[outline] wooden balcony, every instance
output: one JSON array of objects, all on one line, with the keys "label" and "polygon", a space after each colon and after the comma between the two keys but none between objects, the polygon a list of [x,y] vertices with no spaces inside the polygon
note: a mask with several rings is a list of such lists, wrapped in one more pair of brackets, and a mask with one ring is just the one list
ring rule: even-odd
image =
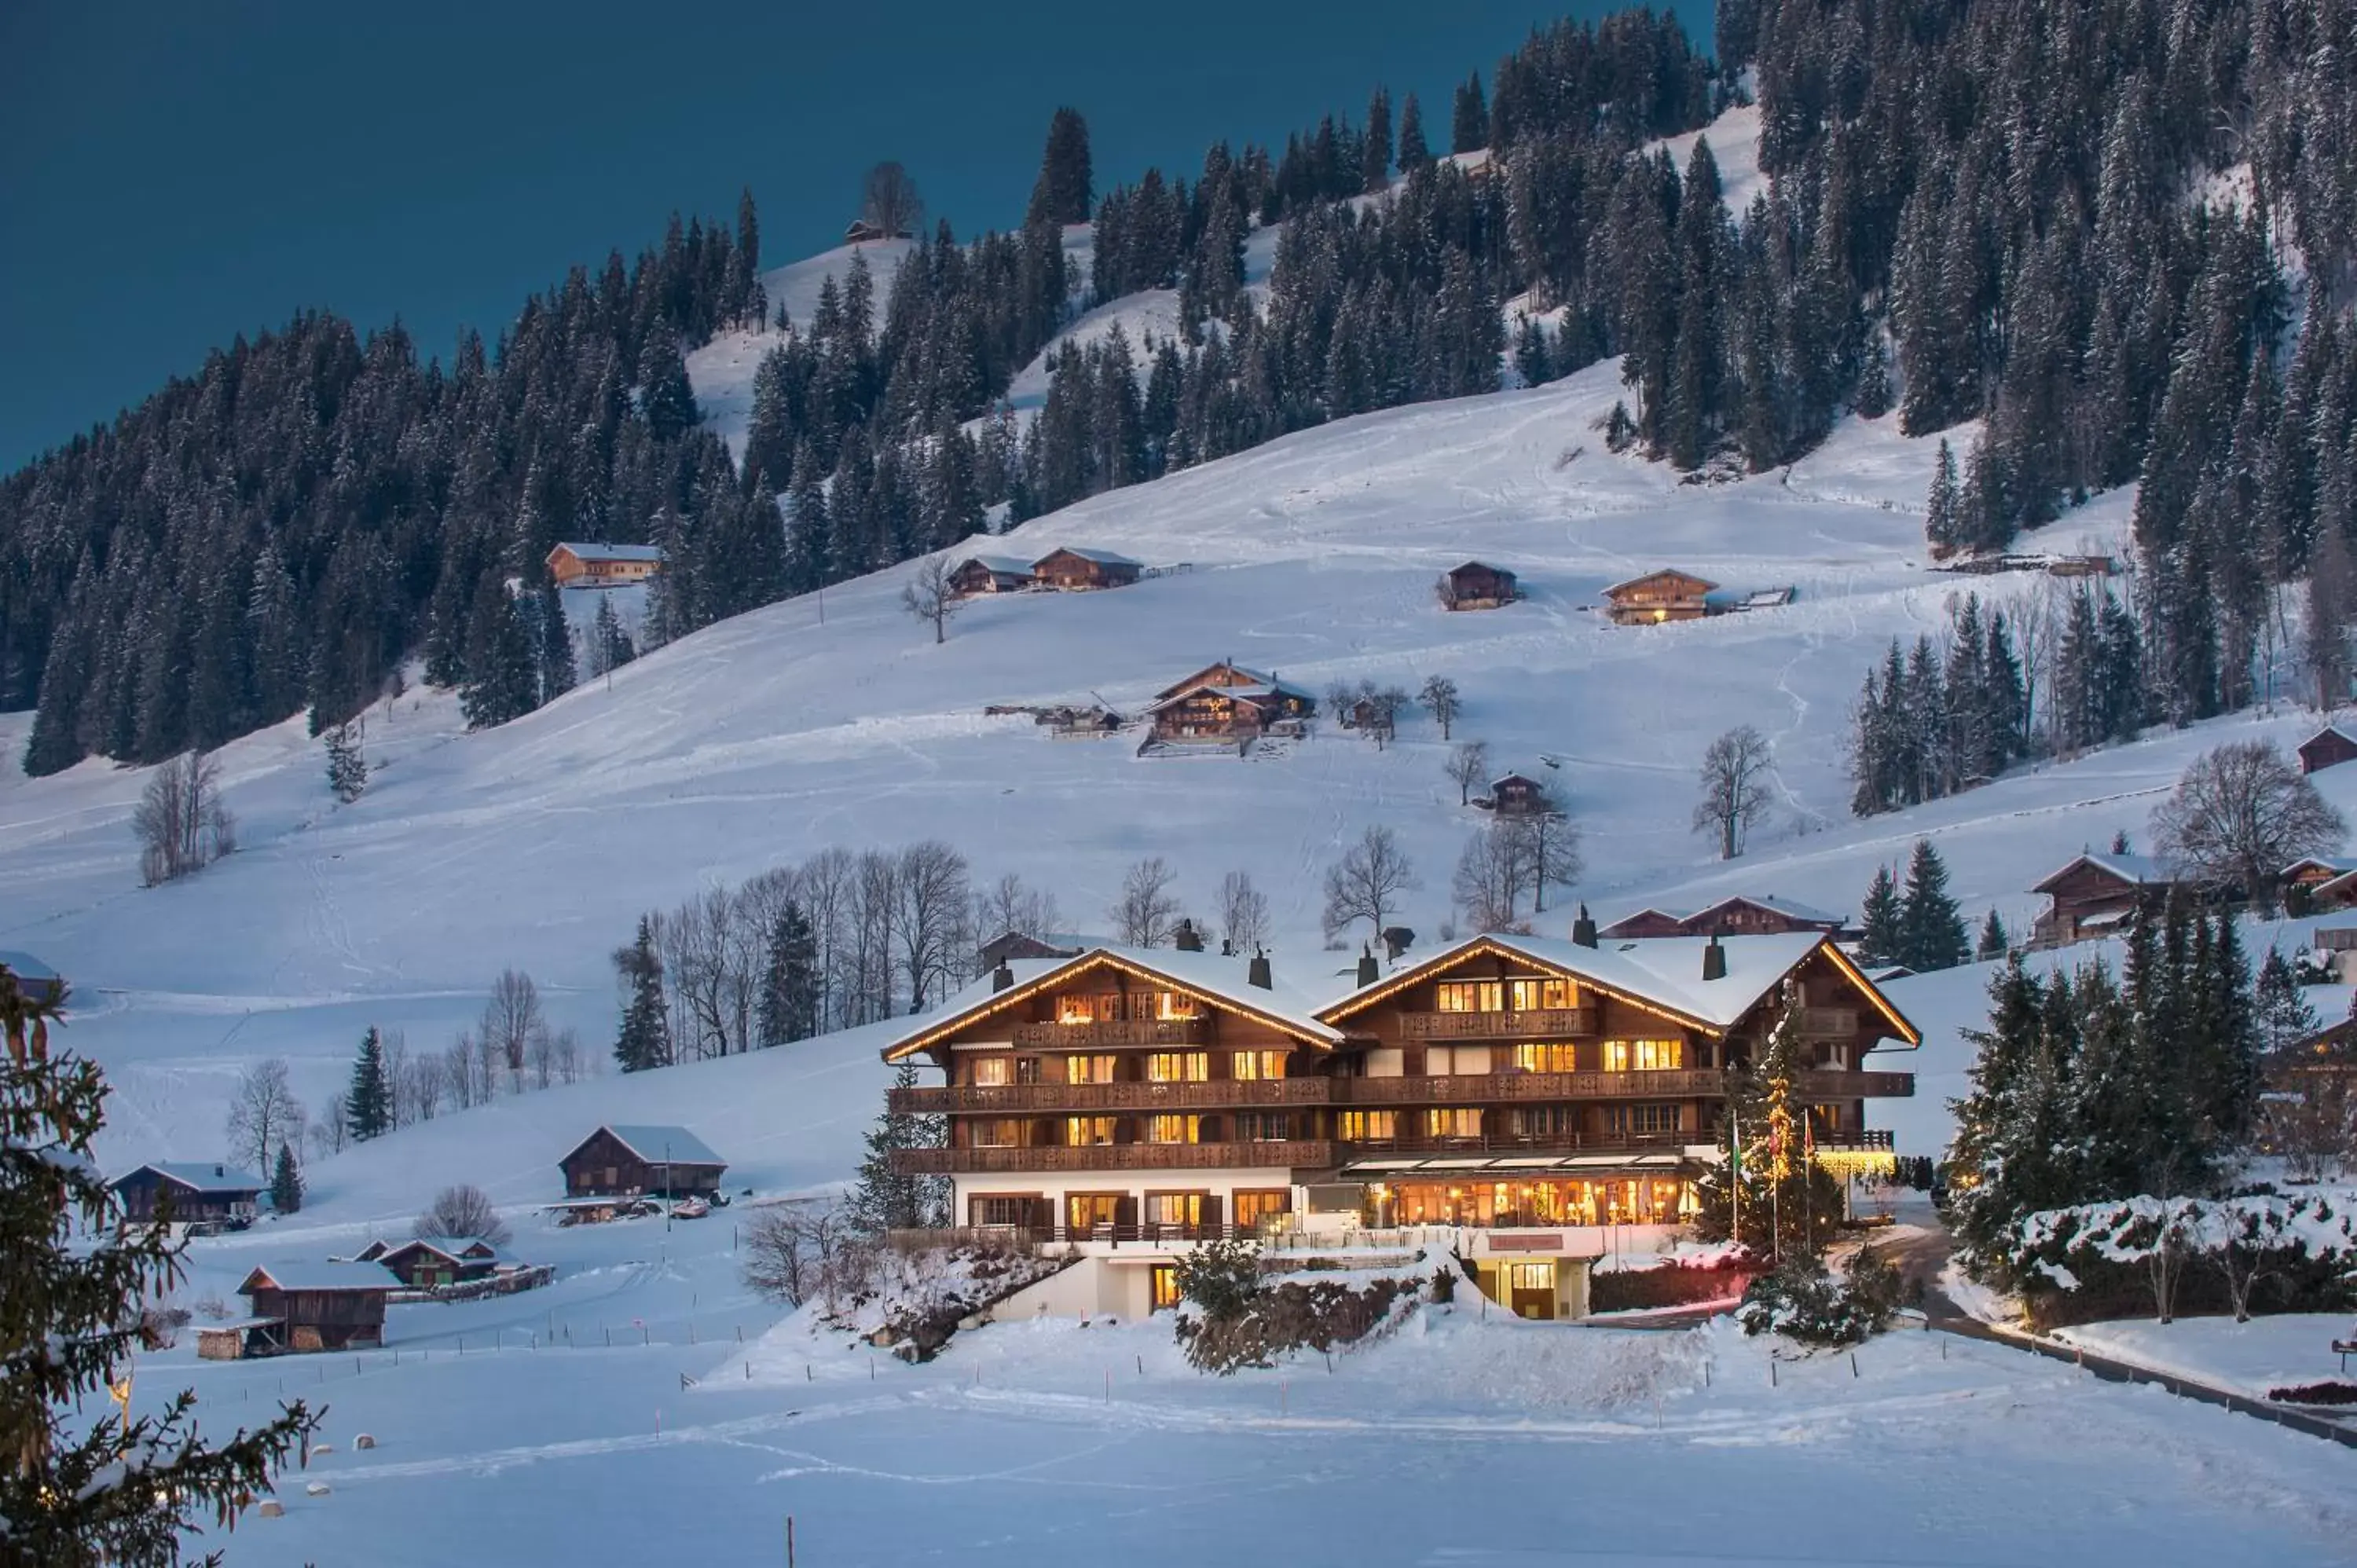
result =
[{"label": "wooden balcony", "polygon": [[1590,1153],[1663,1153],[1716,1142],[1717,1134],[1706,1129],[1647,1133],[1586,1133],[1571,1132],[1524,1134],[1503,1131],[1474,1135],[1435,1135],[1417,1128],[1403,1128],[1394,1138],[1370,1139],[1337,1145],[1339,1157],[1345,1162],[1368,1158],[1416,1156],[1549,1155]]},{"label": "wooden balcony", "polygon": [[1515,1012],[1404,1012],[1399,1022],[1404,1040],[1440,1040],[1497,1038],[1540,1040],[1596,1034],[1598,1027],[1598,1009],[1593,1006]]},{"label": "wooden balcony", "polygon": [[1725,1093],[1725,1078],[1717,1070],[1688,1069],[1652,1071],[1509,1072],[1493,1074],[1336,1079],[1333,1104],[1375,1106],[1426,1106],[1601,1100],[1715,1097]]},{"label": "wooden balcony", "polygon": [[1801,1009],[1800,1026],[1802,1034],[1807,1037],[1847,1038],[1856,1035],[1859,1028],[1859,1011],[1854,1007],[1806,1006]]},{"label": "wooden balcony", "polygon": [[1014,1043],[1021,1047],[1058,1049],[1134,1047],[1196,1047],[1211,1045],[1216,1036],[1213,1020],[1208,1016],[1190,1019],[1165,1020],[1113,1020],[1081,1023],[1017,1024],[1014,1031]]},{"label": "wooden balcony", "polygon": [[897,1114],[936,1114],[949,1112],[1016,1113],[1078,1113],[1128,1111],[1307,1106],[1332,1103],[1336,1079],[1319,1077],[1254,1080],[1131,1081],[1085,1084],[1043,1083],[996,1086],[958,1085],[890,1090],[889,1109]]},{"label": "wooden balcony", "polygon": [[1914,1074],[1900,1072],[1813,1069],[1803,1072],[1797,1088],[1804,1099],[1814,1101],[1867,1098],[1907,1098],[1914,1094]]},{"label": "wooden balcony", "polygon": [[1264,1168],[1325,1167],[1333,1165],[1336,1145],[1325,1140],[1289,1140],[1245,1143],[1194,1144],[1120,1144],[1101,1145],[915,1149],[890,1152],[893,1170],[905,1174],[1060,1173],[1113,1171],[1195,1170],[1240,1167]]}]

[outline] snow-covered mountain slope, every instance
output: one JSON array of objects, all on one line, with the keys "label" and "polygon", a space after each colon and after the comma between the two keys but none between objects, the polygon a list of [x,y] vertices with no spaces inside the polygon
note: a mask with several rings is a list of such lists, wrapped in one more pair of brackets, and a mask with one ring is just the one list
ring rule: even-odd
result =
[{"label": "snow-covered mountain slope", "polygon": [[[290,724],[222,753],[243,847],[192,880],[142,890],[127,817],[145,776],[94,760],[54,778],[0,777],[0,944],[33,950],[73,978],[82,1004],[70,1037],[110,1065],[121,1090],[109,1148],[125,1157],[214,1154],[228,1089],[245,1062],[283,1054],[314,1104],[339,1086],[365,1025],[406,1030],[412,1049],[437,1049],[471,1020],[501,968],[528,970],[593,1049],[610,1038],[617,1006],[608,957],[642,911],[823,848],[950,839],[986,878],[1010,870],[1054,889],[1070,920],[1096,923],[1133,860],[1165,854],[1198,913],[1227,870],[1249,870],[1271,895],[1283,963],[1335,969],[1317,929],[1322,871],[1366,824],[1395,828],[1423,875],[1405,918],[1430,940],[1448,916],[1448,872],[1480,815],[1458,805],[1437,731],[1419,717],[1384,751],[1329,726],[1281,757],[1140,760],[1131,740],[1058,744],[1025,720],[985,717],[985,704],[1102,697],[1131,709],[1173,680],[1222,656],[1276,670],[1298,684],[1454,677],[1465,693],[1457,738],[1487,741],[1496,772],[1546,768],[1587,835],[1577,894],[1606,918],[1640,903],[1689,904],[1743,890],[1851,909],[1874,867],[1927,832],[1942,843],[1970,915],[1994,904],[2018,927],[2036,903],[2024,890],[2071,852],[2132,832],[2192,755],[2229,735],[2297,736],[2301,718],[2233,719],[2027,773],[1899,817],[1851,822],[1843,761],[1849,703],[1888,639],[1937,629],[1951,595],[2016,596],[2046,581],[2031,575],[1964,579],[1924,570],[1915,507],[1931,461],[1927,445],[1855,421],[1793,470],[1712,488],[1607,452],[1593,425],[1620,391],[1603,368],[1545,388],[1400,410],[1338,424],[1032,521],[1001,548],[1019,555],[1070,542],[1109,546],[1173,571],[1114,594],[1006,596],[966,607],[942,647],[897,605],[904,568],[719,624],[498,731],[462,736],[449,698],[413,694],[371,720],[369,751],[385,766],[358,805],[332,805],[317,746]],[[1695,765],[1714,735],[1754,723],[1775,742],[1780,810],[1742,860],[1722,865],[1689,826]],[[1732,587],[1796,586],[1790,607],[1661,628],[1612,628],[1594,610],[1605,584],[1674,564]],[[1519,570],[1530,597],[1504,611],[1447,615],[1432,600],[1435,575],[1471,555]],[[2057,528],[2065,544],[2116,533],[2127,499],[2109,497]],[[13,757],[26,721],[0,725]]]},{"label": "snow-covered mountain slope", "polygon": [[797,330],[806,330],[815,312],[825,280],[831,276],[841,285],[856,256],[864,257],[873,275],[876,315],[878,324],[900,264],[915,248],[914,241],[895,239],[847,244],[762,274],[770,320],[759,330],[726,329],[686,356],[686,366],[704,424],[720,435],[734,454],[740,454],[751,413],[754,379],[763,356],[783,338],[773,326],[781,307]]}]

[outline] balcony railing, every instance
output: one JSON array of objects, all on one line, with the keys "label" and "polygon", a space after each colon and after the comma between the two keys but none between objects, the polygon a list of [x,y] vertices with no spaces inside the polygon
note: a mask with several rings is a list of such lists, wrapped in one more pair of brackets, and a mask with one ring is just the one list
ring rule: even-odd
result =
[{"label": "balcony railing", "polygon": [[1541,1039],[1591,1035],[1598,1030],[1598,1010],[1592,1005],[1567,1008],[1510,1012],[1413,1012],[1401,1015],[1401,1036],[1412,1040],[1484,1038]]},{"label": "balcony railing", "polygon": [[1083,1112],[1110,1111],[1322,1105],[1332,1102],[1336,1079],[1319,1077],[1297,1079],[1142,1081],[1078,1084],[1041,1083],[996,1086],[958,1085],[891,1090],[888,1106],[897,1114],[934,1114],[947,1112]]},{"label": "balcony railing", "polygon": [[1335,1145],[1327,1140],[1287,1140],[1265,1142],[1205,1144],[1140,1144],[895,1150],[889,1155],[894,1170],[905,1174],[965,1174],[1240,1168],[1326,1167],[1333,1163]]},{"label": "balcony railing", "polygon": [[1654,1071],[1508,1072],[1493,1074],[1336,1079],[1335,1104],[1382,1106],[1551,1101],[1611,1099],[1716,1096],[1725,1093],[1724,1075],[1715,1070],[1684,1069]]},{"label": "balcony railing", "polygon": [[1812,1037],[1848,1037],[1859,1032],[1858,1010],[1853,1007],[1824,1006],[1805,1006],[1801,1009],[1800,1026],[1803,1036]]},{"label": "balcony railing", "polygon": [[1572,1132],[1525,1133],[1500,1132],[1471,1135],[1433,1134],[1419,1129],[1404,1129],[1394,1137],[1361,1139],[1338,1146],[1339,1157],[1345,1162],[1364,1158],[1408,1155],[1441,1157],[1493,1155],[1548,1155],[1584,1153],[1663,1152],[1715,1142],[1716,1133],[1703,1129],[1657,1133],[1586,1133]]},{"label": "balcony railing", "polygon": [[1017,1024],[1014,1031],[1014,1042],[1017,1047],[1074,1049],[1099,1047],[1204,1046],[1214,1039],[1214,1021],[1207,1016],[1189,1019],[1157,1020],[1109,1020],[1075,1023]]}]

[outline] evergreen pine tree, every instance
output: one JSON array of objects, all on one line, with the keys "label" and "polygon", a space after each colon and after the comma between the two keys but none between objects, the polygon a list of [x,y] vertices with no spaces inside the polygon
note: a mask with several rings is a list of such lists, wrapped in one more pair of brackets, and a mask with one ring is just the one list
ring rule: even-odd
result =
[{"label": "evergreen pine tree", "polygon": [[1419,103],[1415,95],[1410,92],[1403,102],[1398,135],[1397,167],[1404,176],[1431,166],[1432,156],[1423,128]]},{"label": "evergreen pine tree", "polygon": [[[948,1185],[945,1178],[894,1170],[890,1157],[895,1151],[940,1146],[946,1139],[942,1117],[895,1113],[888,1106],[866,1135],[866,1151],[848,1205],[855,1223],[863,1231],[878,1236],[889,1230],[937,1227],[948,1222]],[[917,1069],[913,1059],[902,1058],[897,1069],[891,1089],[900,1091],[917,1087]]]},{"label": "evergreen pine tree", "polygon": [[283,1141],[279,1145],[270,1187],[271,1200],[274,1210],[281,1216],[300,1211],[304,1197],[304,1184],[288,1143]]},{"label": "evergreen pine tree", "polygon": [[1921,972],[1953,967],[1965,960],[1971,950],[1970,939],[1954,900],[1947,893],[1947,873],[1943,862],[1928,839],[1916,840],[1906,878],[1900,919],[1905,950],[1900,961]]},{"label": "evergreen pine tree", "polygon": [[766,1047],[811,1037],[818,1032],[821,980],[815,935],[798,902],[789,899],[779,914],[770,936],[758,1018],[759,1043]]},{"label": "evergreen pine tree", "polygon": [[391,1087],[387,1078],[379,1031],[372,1026],[364,1034],[344,1101],[346,1133],[354,1142],[368,1141],[393,1130],[393,1120]]},{"label": "evergreen pine tree", "polygon": [[2317,1033],[2320,1024],[2291,967],[2279,950],[2270,947],[2257,974],[2254,997],[2255,1025],[2262,1048],[2270,1054],[2286,1051]]},{"label": "evergreen pine tree", "polygon": [[328,731],[326,736],[328,760],[327,774],[332,791],[340,802],[350,804],[357,800],[364,790],[369,770],[357,736],[348,724],[339,724]]},{"label": "evergreen pine tree", "polygon": [[2009,937],[1996,908],[1991,908],[1984,923],[1975,952],[1975,961],[1987,961],[2005,958],[2009,950]]},{"label": "evergreen pine tree", "polygon": [[1456,90],[1452,125],[1451,154],[1463,154],[1479,150],[1488,145],[1490,137],[1490,120],[1480,72],[1475,72]]},{"label": "evergreen pine tree", "polygon": [[1092,202],[1092,176],[1087,124],[1078,111],[1067,106],[1054,111],[1039,176],[1030,200],[1026,224],[1070,225],[1089,221]]},{"label": "evergreen pine tree", "polygon": [[1947,439],[1941,438],[1926,502],[1925,534],[1934,557],[1951,554],[1963,544],[1960,493],[1954,459]]},{"label": "evergreen pine tree", "polygon": [[620,961],[630,987],[630,997],[626,1006],[613,1055],[623,1072],[640,1071],[667,1065],[672,1060],[662,965],[654,949],[650,920],[642,916],[633,945]]},{"label": "evergreen pine tree", "polygon": [[187,1533],[233,1522],[318,1423],[299,1400],[265,1425],[213,1444],[193,1431],[193,1391],[163,1401],[161,1413],[123,1422],[75,1414],[86,1400],[102,1408],[107,1389],[130,1372],[147,1304],[165,1298],[185,1279],[184,1247],[161,1227],[126,1224],[121,1200],[104,1182],[91,1147],[103,1125],[107,1084],[95,1063],[48,1054],[48,1026],[58,1003],[27,998],[5,969],[0,967],[0,1246],[10,1277],[0,1295],[0,1337],[8,1374],[0,1380],[0,1423],[8,1462],[0,1467],[0,1509],[6,1561],[54,1568],[167,1568],[179,1563]]},{"label": "evergreen pine tree", "polygon": [[571,628],[560,591],[552,584],[544,586],[539,595],[536,618],[540,648],[539,672],[539,702],[544,703],[571,690],[577,681]]},{"label": "evergreen pine tree", "polygon": [[699,416],[678,336],[669,322],[659,322],[649,331],[639,360],[637,381],[640,412],[658,440],[674,440],[695,424]]},{"label": "evergreen pine tree", "polygon": [[1390,98],[1387,90],[1378,87],[1373,93],[1369,105],[1366,124],[1361,142],[1360,189],[1369,193],[1380,192],[1387,187],[1393,152]]},{"label": "evergreen pine tree", "polygon": [[1905,962],[1908,938],[1900,890],[1889,865],[1878,865],[1864,899],[1861,915],[1860,957],[1869,963],[1887,965]]}]

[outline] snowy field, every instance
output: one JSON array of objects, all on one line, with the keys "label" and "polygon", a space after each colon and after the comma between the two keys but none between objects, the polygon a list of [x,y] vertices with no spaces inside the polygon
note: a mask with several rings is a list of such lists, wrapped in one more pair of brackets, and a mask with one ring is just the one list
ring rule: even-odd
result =
[{"label": "snowy field", "polygon": [[2224,1316],[2180,1318],[2166,1325],[2148,1319],[2084,1324],[2054,1331],[2052,1338],[2121,1360],[2263,1400],[2274,1390],[2338,1381],[2357,1383],[2357,1366],[2343,1373],[2341,1359],[2330,1350],[2332,1343],[2357,1338],[2357,1326],[2347,1313],[2262,1316],[2241,1325]]}]

